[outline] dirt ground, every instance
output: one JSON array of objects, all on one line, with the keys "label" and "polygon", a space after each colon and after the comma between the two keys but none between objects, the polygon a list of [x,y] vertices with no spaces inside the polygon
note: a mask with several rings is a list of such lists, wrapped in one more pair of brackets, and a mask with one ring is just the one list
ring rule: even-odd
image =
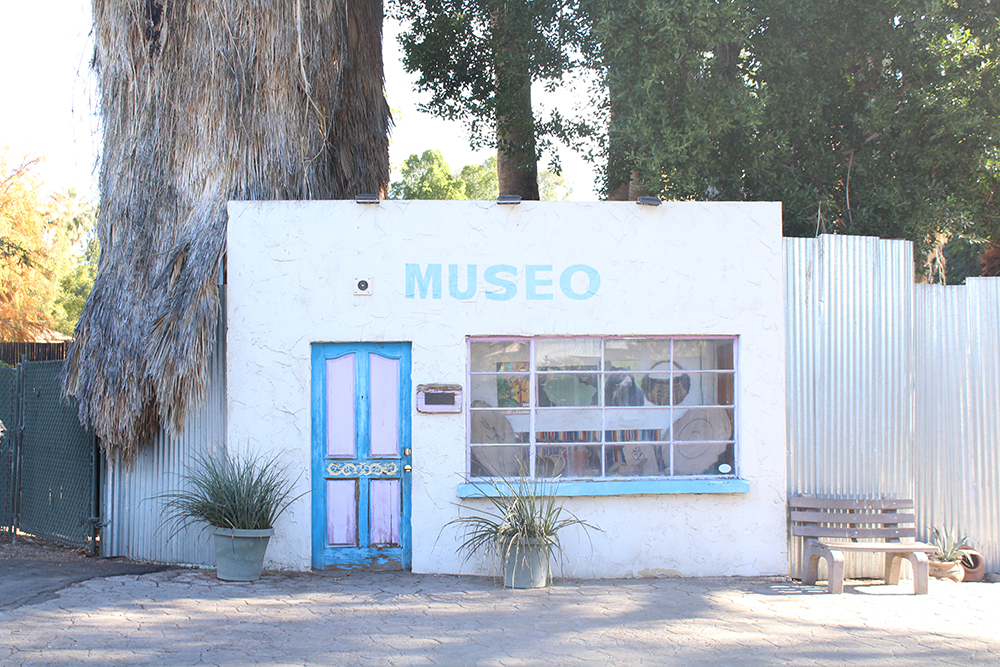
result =
[{"label": "dirt ground", "polygon": [[15,542],[8,534],[0,534],[0,561],[15,559],[39,560],[49,562],[79,562],[94,558],[87,550],[64,547],[53,542],[27,535],[18,535]]}]

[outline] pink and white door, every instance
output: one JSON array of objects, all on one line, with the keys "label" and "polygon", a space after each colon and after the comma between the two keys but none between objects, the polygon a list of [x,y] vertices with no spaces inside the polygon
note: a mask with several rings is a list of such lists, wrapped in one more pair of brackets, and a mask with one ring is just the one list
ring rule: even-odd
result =
[{"label": "pink and white door", "polygon": [[312,470],[313,490],[312,519],[313,527],[312,564],[314,568],[381,569],[410,569],[411,559],[410,504],[411,473],[410,422],[410,379],[411,351],[409,343],[313,343],[312,348]]}]

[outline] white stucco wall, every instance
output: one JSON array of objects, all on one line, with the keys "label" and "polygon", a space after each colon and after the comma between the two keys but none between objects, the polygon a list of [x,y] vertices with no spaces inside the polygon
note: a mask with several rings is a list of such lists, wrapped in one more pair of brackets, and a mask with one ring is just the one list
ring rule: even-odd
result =
[{"label": "white stucco wall", "polygon": [[[467,384],[467,335],[738,335],[737,426],[740,476],[749,482],[748,493],[577,497],[565,499],[567,508],[603,529],[587,538],[575,531],[564,535],[568,575],[588,577],[757,575],[787,573],[785,412],[781,224],[779,203],[665,203],[657,208],[624,203],[527,202],[513,207],[487,202],[391,202],[365,206],[348,202],[230,202],[228,236],[228,447],[283,451],[291,471],[302,472],[301,490],[310,484],[310,346],[311,342],[412,341],[412,385],[435,383]],[[489,568],[475,561],[462,566],[454,533],[440,530],[456,513],[456,489],[465,466],[466,414],[412,414],[413,478],[412,495],[413,571],[486,573]],[[447,266],[473,264],[483,267],[502,263],[518,267],[518,295],[507,301],[487,300],[480,267],[480,288],[472,300],[457,300],[448,295]],[[310,568],[311,501],[307,494],[280,520],[268,554],[268,567]],[[405,263],[444,264],[442,299],[405,298]],[[568,299],[559,290],[559,272],[575,263],[593,266],[602,278],[597,295],[585,300]],[[553,265],[552,300],[525,299],[524,266]],[[354,296],[354,278],[371,278],[373,296]]]}]

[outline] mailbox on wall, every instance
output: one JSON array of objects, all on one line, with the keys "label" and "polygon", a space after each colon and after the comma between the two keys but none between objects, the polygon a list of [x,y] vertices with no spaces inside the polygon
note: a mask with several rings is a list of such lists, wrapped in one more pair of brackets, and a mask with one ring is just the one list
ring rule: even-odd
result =
[{"label": "mailbox on wall", "polygon": [[462,386],[451,384],[423,384],[417,386],[416,406],[418,411],[424,413],[462,413]]}]

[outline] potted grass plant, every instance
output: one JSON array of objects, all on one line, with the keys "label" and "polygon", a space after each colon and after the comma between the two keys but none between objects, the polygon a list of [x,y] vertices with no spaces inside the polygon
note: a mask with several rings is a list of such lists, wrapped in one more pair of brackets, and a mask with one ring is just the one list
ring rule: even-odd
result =
[{"label": "potted grass plant", "polygon": [[203,523],[213,527],[218,578],[229,581],[254,581],[259,579],[268,542],[273,534],[275,521],[298,496],[292,497],[293,484],[276,455],[269,457],[251,453],[230,456],[199,456],[183,475],[181,489],[161,496],[165,503],[165,519],[175,525],[174,533],[192,524]]},{"label": "potted grass plant", "polygon": [[488,503],[487,507],[461,506],[467,513],[447,522],[446,527],[455,526],[460,530],[462,540],[456,550],[464,554],[463,564],[477,554],[494,559],[504,575],[504,586],[514,588],[539,588],[548,585],[551,580],[551,561],[553,556],[564,557],[560,541],[560,531],[571,526],[578,526],[585,530],[599,529],[565,509],[552,492],[551,483],[531,479],[523,475],[512,479],[499,476],[487,482],[472,482]]}]

